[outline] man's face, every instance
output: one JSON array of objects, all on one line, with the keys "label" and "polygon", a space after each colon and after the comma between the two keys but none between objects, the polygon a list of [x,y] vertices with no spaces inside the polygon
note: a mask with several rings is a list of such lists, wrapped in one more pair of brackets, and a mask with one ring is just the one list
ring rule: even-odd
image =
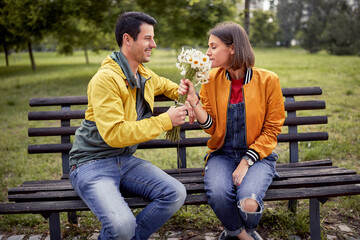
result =
[{"label": "man's face", "polygon": [[153,48],[156,48],[156,44],[154,40],[154,29],[152,25],[145,23],[144,23],[140,25],[140,33],[139,33],[136,41],[133,41],[133,46],[132,44],[131,50],[132,56],[135,61],[140,64],[140,63],[149,62],[151,57],[151,52]]}]

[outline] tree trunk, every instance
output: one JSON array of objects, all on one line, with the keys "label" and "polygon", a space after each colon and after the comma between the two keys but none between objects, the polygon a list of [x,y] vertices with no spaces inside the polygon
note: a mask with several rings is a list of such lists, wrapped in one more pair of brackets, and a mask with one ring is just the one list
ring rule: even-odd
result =
[{"label": "tree trunk", "polygon": [[6,43],[4,43],[3,46],[5,54],[6,66],[7,68],[9,66],[8,53],[8,49]]},{"label": "tree trunk", "polygon": [[31,41],[29,39],[28,44],[28,49],[31,63],[32,69],[32,70],[36,70],[36,65],[35,63],[33,54]]},{"label": "tree trunk", "polygon": [[86,46],[84,46],[84,50],[86,62],[86,64],[89,64],[88,51]]},{"label": "tree trunk", "polygon": [[250,4],[251,0],[245,0],[245,7],[244,12],[245,10],[244,19],[244,28],[248,36],[250,36],[249,32],[250,28]]}]

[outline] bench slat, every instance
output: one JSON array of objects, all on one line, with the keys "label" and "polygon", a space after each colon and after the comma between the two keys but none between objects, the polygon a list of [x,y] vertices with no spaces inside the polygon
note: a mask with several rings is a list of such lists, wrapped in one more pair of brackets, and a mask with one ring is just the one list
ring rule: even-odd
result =
[{"label": "bench slat", "polygon": [[[9,190],[9,194],[11,194],[22,189],[21,191],[29,191],[29,192],[45,190],[66,190],[72,188],[68,178],[65,178],[61,180],[45,180],[33,181],[23,182],[20,186],[14,187]],[[172,177],[186,179],[187,182],[192,180],[196,182],[202,182],[203,171],[197,171],[199,172],[180,173],[173,173],[169,175],[174,176]],[[282,178],[299,177],[294,175],[290,175],[290,173],[295,172],[304,172],[308,171],[307,168],[302,168],[300,167],[296,169],[292,168],[278,168],[278,171]],[[322,167],[312,167],[311,169],[312,171],[319,170],[325,170],[330,171],[337,168],[336,166],[332,166]],[[347,172],[340,172],[346,174],[355,174],[351,170]],[[193,178],[198,179],[198,180],[191,179]],[[338,173],[333,172],[337,175]]]},{"label": "bench slat", "polygon": [[[207,141],[211,138],[205,137],[200,138],[194,138],[182,139],[179,143],[175,142],[171,142],[167,140],[163,139],[156,139],[146,142],[139,144],[139,149],[146,149],[167,148],[188,147],[207,146]],[[309,132],[307,133],[292,133],[282,134],[278,135],[278,142],[288,142],[307,141],[328,140],[328,132]],[[71,150],[72,144],[70,143],[66,143],[62,144],[52,144],[30,145],[28,147],[28,154],[43,153],[55,153],[68,152]]]},{"label": "bench slat", "polygon": [[324,100],[311,100],[307,101],[303,101],[289,102],[284,102],[285,108],[286,111],[290,111],[305,110],[310,110],[325,109],[326,105]]},{"label": "bench slat", "polygon": [[[328,186],[309,188],[278,189],[270,189],[268,190],[264,199],[266,201],[283,200],[296,199],[323,198],[352,195],[356,194],[360,194],[360,184],[347,184],[349,185]],[[0,213],[3,214],[26,213],[46,213],[51,212],[74,211],[79,211],[88,210],[86,204],[80,200],[73,200],[69,201],[58,201],[36,202],[10,203],[4,204],[0,204]],[[194,204],[207,203],[206,197],[205,193],[195,194],[188,195],[185,202],[185,205]],[[126,200],[130,207],[143,207],[149,203],[147,200],[140,198],[131,198]]]},{"label": "bench slat", "polygon": [[[31,107],[44,106],[68,105],[87,105],[88,101],[87,96],[64,96],[62,97],[48,97],[34,98],[30,98],[29,104]],[[172,101],[172,100],[163,95],[161,95],[155,97],[155,101]]]},{"label": "bench slat", "polygon": [[[74,126],[72,127],[54,127],[34,128],[29,128],[28,131],[28,135],[29,137],[48,136],[53,136],[70,135],[74,135],[76,130],[81,126]],[[200,127],[199,123],[195,122],[194,124],[190,124],[187,122],[181,126],[181,130],[201,130],[202,128]]]},{"label": "bench slat", "polygon": [[[71,127],[56,127],[34,128],[29,128],[28,131],[28,137],[49,136],[73,135],[74,135],[76,130],[80,127],[78,126],[75,126]],[[285,119],[285,121],[284,126],[295,125],[302,125],[321,124],[325,124],[329,121],[328,120],[327,116],[309,116],[305,117],[289,117]],[[193,123],[195,124],[190,124],[187,122],[181,126],[181,130],[187,131],[188,130],[202,130],[198,122]]]},{"label": "bench slat", "polygon": [[326,124],[328,123],[328,119],[327,116],[308,116],[306,117],[288,117],[285,119],[284,126],[305,125],[318,124]]},{"label": "bench slat", "polygon": [[[56,120],[77,119],[83,119],[85,116],[85,110],[62,110],[64,111],[58,110],[60,111],[33,111],[28,113],[28,120],[32,121],[47,120]],[[311,100],[307,101],[286,102],[284,103],[286,111],[307,110],[325,109],[325,101],[321,100]],[[169,107],[155,107],[153,113],[155,116],[167,111]]]},{"label": "bench slat", "polygon": [[63,111],[43,111],[29,112],[28,115],[28,120],[32,121],[37,120],[59,120],[78,119],[84,119],[85,115],[85,110],[67,110]]},{"label": "bench slat", "polygon": [[66,96],[62,97],[50,97],[34,98],[30,98],[29,104],[31,107],[40,106],[46,106],[65,105],[87,105],[88,101],[87,96]]},{"label": "bench slat", "polygon": [[319,87],[299,87],[297,88],[282,88],[282,92],[284,97],[295,96],[300,96],[317,95],[321,95],[322,93],[322,89]]},{"label": "bench slat", "polygon": [[289,142],[308,141],[313,141],[324,140],[328,140],[328,133],[326,132],[307,132],[305,133],[295,133],[279,134],[277,138],[278,140],[278,142]]},{"label": "bench slat", "polygon": [[282,189],[269,189],[266,194],[264,200],[287,200],[297,199],[320,198],[328,198],[332,197],[341,196],[355,195],[360,194],[360,184],[350,184],[348,185],[328,186],[309,188],[304,188]]},{"label": "bench slat", "polygon": [[[341,185],[356,184],[360,183],[360,175],[347,175],[343,176],[334,176],[314,177],[310,177],[294,178],[283,180],[277,180],[273,182],[269,188],[269,189],[302,188],[310,188],[322,186],[334,186]],[[79,199],[79,198],[76,192],[69,185],[69,188],[60,190],[44,191],[37,192],[24,194],[17,194],[9,195],[9,201],[21,202],[44,201],[50,201],[73,200]],[[204,192],[204,185],[202,181],[197,184],[193,183],[189,184],[185,184],[188,194],[196,193],[200,193]],[[131,195],[124,194],[125,197],[130,197]]]},{"label": "bench slat", "polygon": [[29,128],[28,131],[28,135],[29,137],[48,136],[53,136],[70,135],[74,135],[76,130],[80,127],[78,126],[75,126],[71,127],[55,127],[37,128]]},{"label": "bench slat", "polygon": [[277,170],[280,168],[295,168],[302,167],[307,168],[305,167],[320,166],[332,166],[332,160],[330,159],[322,159],[318,160],[315,160],[298,162],[288,163],[280,163],[276,165]]},{"label": "bench slat", "polygon": [[[310,166],[312,170],[313,169],[320,169],[333,168],[337,168],[336,166],[332,166],[332,161],[329,159],[323,159],[319,160],[314,160],[301,162],[291,163],[277,163],[276,168],[278,172],[285,171],[307,171]],[[195,174],[202,175],[205,168],[181,168],[179,169],[165,169],[164,171],[169,174],[173,176],[177,174]],[[32,186],[40,184],[60,184],[58,183],[70,184],[66,178],[59,180],[49,180],[29,181],[22,182],[22,186]]]},{"label": "bench slat", "polygon": [[[357,176],[355,171],[343,168],[338,168],[326,167],[319,169],[312,169],[312,167],[306,170],[294,171],[286,171],[287,169],[282,170],[284,171],[278,171],[280,178],[274,180],[274,185],[280,186],[280,184],[287,183],[287,181],[291,181],[291,178],[309,178],[312,182],[312,178],[321,177],[326,177],[330,176],[333,177],[342,176],[347,182],[351,178],[355,181],[360,182],[359,174]],[[29,193],[33,193],[41,191],[54,191],[73,190],[69,180],[47,180],[45,181],[41,181],[25,184],[21,186],[11,188],[8,190],[9,198],[10,199],[12,195],[16,194]],[[196,175],[185,175],[177,174],[171,175],[176,178],[181,182],[185,184],[198,183],[203,183],[203,179],[202,172],[197,172]],[[347,175],[351,175],[351,177],[345,176]]]}]

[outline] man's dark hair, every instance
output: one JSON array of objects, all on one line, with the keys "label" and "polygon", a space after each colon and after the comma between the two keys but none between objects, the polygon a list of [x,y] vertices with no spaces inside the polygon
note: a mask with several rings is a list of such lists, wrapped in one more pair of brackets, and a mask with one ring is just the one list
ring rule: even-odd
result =
[{"label": "man's dark hair", "polygon": [[151,24],[149,25],[154,25],[158,22],[152,17],[142,12],[125,12],[119,16],[116,23],[115,32],[116,40],[120,48],[122,46],[123,42],[123,36],[125,33],[129,34],[136,42],[139,32],[140,34],[140,25],[144,23]]}]

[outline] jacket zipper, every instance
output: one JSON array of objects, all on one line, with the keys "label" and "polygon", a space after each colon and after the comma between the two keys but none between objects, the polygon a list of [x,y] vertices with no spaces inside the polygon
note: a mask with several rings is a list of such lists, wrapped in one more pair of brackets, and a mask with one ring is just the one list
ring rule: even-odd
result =
[{"label": "jacket zipper", "polygon": [[220,149],[223,145],[226,137],[227,131],[227,117],[228,113],[229,101],[231,96],[231,92],[232,82],[230,79],[230,87],[228,99],[227,104],[226,119],[225,117],[226,121],[225,128],[225,133],[221,143],[218,147],[216,147],[218,148],[211,152],[214,152]]},{"label": "jacket zipper", "polygon": [[242,88],[243,97],[244,107],[244,122],[245,134],[245,138],[246,148],[248,151],[247,138],[247,129],[246,114],[246,109],[245,96],[244,85]]},{"label": "jacket zipper", "polygon": [[145,98],[145,85],[147,81],[151,79],[151,77],[147,78],[149,79],[145,79],[143,89],[144,90],[140,92],[142,92],[144,101],[146,105],[147,109],[149,109],[151,113],[152,116],[153,112],[149,104]]},{"label": "jacket zipper", "polygon": [[[206,152],[209,154],[206,155],[205,162],[205,167],[207,164],[207,162],[210,155],[221,148],[223,145],[226,137],[227,131],[227,125],[226,127],[227,121],[228,109],[230,97],[231,97],[231,88],[232,82],[230,83],[230,87],[229,94],[227,104],[226,119],[225,129],[225,133],[221,143],[215,150],[210,152],[211,151]],[[203,177],[205,173],[205,172],[205,168],[202,174]]]}]

